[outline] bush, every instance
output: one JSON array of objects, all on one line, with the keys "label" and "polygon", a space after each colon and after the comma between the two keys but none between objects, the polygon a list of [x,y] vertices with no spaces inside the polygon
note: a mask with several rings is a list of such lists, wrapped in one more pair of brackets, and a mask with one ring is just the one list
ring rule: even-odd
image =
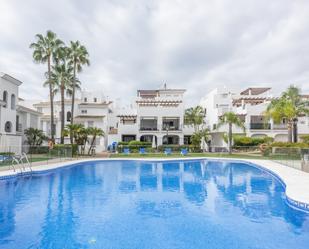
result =
[{"label": "bush", "polygon": [[130,149],[131,152],[135,153],[139,152],[140,147],[141,148],[145,148],[147,153],[155,150],[151,148],[152,144],[151,142],[144,142],[132,140],[128,143],[126,142],[122,142],[118,143],[117,150],[119,153],[123,152],[123,149],[126,148]]},{"label": "bush", "polygon": [[273,141],[273,138],[269,137],[265,137],[261,138],[255,137],[251,138],[253,137],[239,136],[235,136],[234,139],[234,146],[236,147],[247,146],[259,146],[261,144],[268,144]]},{"label": "bush", "polygon": [[31,154],[47,154],[49,151],[49,147],[47,146],[36,146],[34,147],[29,147],[29,149],[28,153]]},{"label": "bush", "polygon": [[301,139],[303,143],[309,144],[309,135],[304,135],[300,136]]},{"label": "bush", "polygon": [[133,140],[129,142],[128,145],[133,146],[131,145],[142,146],[150,146],[153,144],[150,142],[145,142]]},{"label": "bush", "polygon": [[158,146],[158,151],[161,152],[165,152],[163,151],[167,148],[171,148],[172,152],[180,152],[182,148],[183,149],[187,149],[190,152],[201,152],[201,150],[199,146],[189,145],[160,145],[162,146]]},{"label": "bush", "polygon": [[271,147],[277,147],[292,148],[309,148],[309,144],[301,142],[297,143],[283,142],[273,142],[271,145]]},{"label": "bush", "polygon": [[12,152],[0,152],[0,155],[5,156],[11,156],[15,154]]}]

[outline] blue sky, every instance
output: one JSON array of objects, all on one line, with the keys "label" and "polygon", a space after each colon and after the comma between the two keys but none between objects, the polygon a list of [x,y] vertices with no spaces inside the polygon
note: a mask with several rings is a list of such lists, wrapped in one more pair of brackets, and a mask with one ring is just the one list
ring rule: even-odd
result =
[{"label": "blue sky", "polygon": [[63,41],[79,40],[89,49],[91,64],[80,76],[83,88],[100,91],[111,98],[120,98],[126,102],[131,100],[138,89],[158,88],[165,83],[170,87],[188,88],[187,103],[196,104],[202,96],[215,87],[226,86],[236,90],[249,86],[260,86],[271,85],[277,93],[292,83],[302,88],[304,92],[309,92],[309,17],[309,1],[305,0],[181,0],[147,0],[108,0],[85,1],[81,0],[56,0],[52,1],[38,0],[19,1],[15,0],[0,0],[0,71],[8,73],[24,82],[19,95],[24,98],[39,99],[47,97],[47,89],[43,88],[45,65],[37,65],[33,63],[29,46],[37,33],[45,33],[47,29],[54,30]]}]

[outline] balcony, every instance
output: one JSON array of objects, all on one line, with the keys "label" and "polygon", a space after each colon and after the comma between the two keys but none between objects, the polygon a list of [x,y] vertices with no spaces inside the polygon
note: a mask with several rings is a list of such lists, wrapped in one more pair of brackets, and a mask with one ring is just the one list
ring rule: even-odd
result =
[{"label": "balcony", "polygon": [[180,123],[180,119],[178,118],[163,118],[162,123],[162,130],[165,131],[179,131],[181,130]]},{"label": "balcony", "polygon": [[157,131],[158,129],[157,123],[157,119],[141,118],[140,123],[140,125],[139,130],[142,131]]},{"label": "balcony", "polygon": [[271,128],[271,124],[269,123],[250,123],[249,127],[251,128],[249,129],[258,130],[270,130]]}]

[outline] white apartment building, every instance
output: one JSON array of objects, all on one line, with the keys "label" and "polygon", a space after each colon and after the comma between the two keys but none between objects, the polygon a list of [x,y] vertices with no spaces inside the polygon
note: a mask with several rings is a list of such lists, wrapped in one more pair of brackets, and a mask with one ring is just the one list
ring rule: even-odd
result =
[{"label": "white apartment building", "polygon": [[[74,117],[74,124],[83,124],[86,128],[90,127],[94,127],[101,128],[108,135],[108,124],[107,120],[111,112],[111,101],[107,101],[105,97],[101,94],[84,91],[82,91],[80,100],[79,98],[75,98]],[[38,111],[43,113],[43,116],[41,117],[40,128],[49,137],[51,136],[50,115],[50,101],[44,101],[34,104],[34,105]],[[57,99],[54,103],[54,114],[55,136],[55,141],[59,143],[61,134],[61,101]],[[71,123],[71,99],[67,98],[64,102],[65,118],[65,126]],[[97,137],[95,145],[97,151],[102,151],[106,149],[107,143],[107,136],[103,137]],[[65,143],[70,143],[69,137],[65,137]]]},{"label": "white apartment building", "polygon": [[[226,112],[231,111],[239,115],[239,116],[244,122],[246,129],[246,136],[253,137],[261,137],[268,136],[274,138],[274,141],[288,141],[287,133],[288,134],[286,123],[283,119],[281,124],[276,124],[271,120],[267,122],[265,119],[264,113],[268,105],[274,96],[273,96],[269,87],[250,87],[237,94],[229,92],[226,88],[215,89],[205,96],[200,102],[201,106],[205,107],[207,111],[206,118],[206,123],[211,132],[212,138],[212,146],[219,147],[224,147],[226,144],[223,139],[223,134],[227,133],[228,129],[227,125],[217,129],[217,125],[221,116]],[[298,118],[298,132],[299,136],[306,134],[309,134],[309,119],[306,115]],[[233,134],[244,134],[243,130],[237,127],[233,127]]]},{"label": "white apartment building", "polygon": [[190,138],[193,133],[193,128],[184,125],[184,114],[185,110],[184,101],[184,94],[186,90],[182,89],[168,89],[165,87],[164,89],[150,90],[138,90],[136,99],[132,108],[126,109],[115,110],[115,114],[118,118],[116,125],[117,130],[113,126],[110,131],[111,134],[109,143],[122,141],[127,142],[134,140],[151,142],[157,146],[165,144],[169,144],[180,145],[188,143]]},{"label": "white apartment building", "polygon": [[19,98],[19,87],[22,83],[22,82],[7,74],[1,73],[0,76],[0,152],[10,152],[21,153],[23,149],[22,147],[25,143],[24,130],[30,127],[38,128],[38,126],[41,114],[33,109],[23,105],[23,100]]}]

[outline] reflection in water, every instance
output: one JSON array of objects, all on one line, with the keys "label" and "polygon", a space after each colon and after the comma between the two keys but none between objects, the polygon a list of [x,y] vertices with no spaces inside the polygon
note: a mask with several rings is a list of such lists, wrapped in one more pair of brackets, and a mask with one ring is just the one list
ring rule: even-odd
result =
[{"label": "reflection in water", "polygon": [[[218,248],[249,248],[254,241],[256,248],[304,248],[309,241],[309,220],[308,215],[292,209],[286,205],[283,187],[275,178],[260,170],[243,163],[235,163],[212,161],[200,161],[194,160],[182,162],[165,162],[147,163],[127,161],[119,162],[93,162],[60,170],[40,176],[0,181],[0,248],[7,248],[159,248],[201,248],[206,244]],[[285,237],[284,243],[280,238]]]}]

